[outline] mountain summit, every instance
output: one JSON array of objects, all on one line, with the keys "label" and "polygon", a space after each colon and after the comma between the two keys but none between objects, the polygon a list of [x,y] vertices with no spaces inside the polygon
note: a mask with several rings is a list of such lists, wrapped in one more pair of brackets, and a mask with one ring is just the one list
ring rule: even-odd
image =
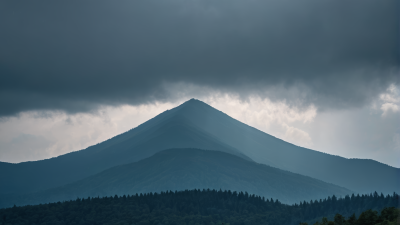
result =
[{"label": "mountain summit", "polygon": [[398,177],[400,177],[400,169],[391,167],[373,160],[351,159],[331,155],[293,145],[240,122],[219,111],[203,102],[192,99],[175,108],[164,112],[133,129],[103,142],[80,151],[70,153],[54,158],[33,162],[27,162],[15,164],[7,163],[0,163],[1,178],[0,194],[35,192],[68,184],[98,173],[114,166],[135,162],[149,157],[162,150],[174,148],[192,148],[221,151],[226,153],[235,155],[243,159],[304,175],[341,186],[360,193],[369,193],[375,191],[389,193],[400,189]]}]

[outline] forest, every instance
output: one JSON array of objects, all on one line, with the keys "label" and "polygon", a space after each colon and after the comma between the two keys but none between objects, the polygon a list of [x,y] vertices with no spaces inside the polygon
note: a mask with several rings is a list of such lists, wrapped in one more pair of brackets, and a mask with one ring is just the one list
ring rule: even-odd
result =
[{"label": "forest", "polygon": [[74,200],[46,204],[22,206],[0,209],[0,225],[6,225],[10,224],[17,225],[43,225],[47,224],[58,225],[90,224],[95,225],[103,224],[138,225],[198,225],[202,224],[211,225],[221,224],[228,225],[239,225],[262,224],[274,225],[295,224],[333,224],[340,219],[345,224],[358,224],[366,218],[372,218],[371,223],[361,223],[365,224],[386,224],[398,214],[398,209],[399,195],[395,193],[385,196],[376,192],[366,195],[354,195],[342,197],[331,196],[323,199],[291,205],[282,204],[278,199],[269,199],[244,192],[238,192],[205,189],[201,190],[196,189],[181,191],[169,191],[157,193],[143,193],[134,195],[87,198],[78,198]]},{"label": "forest", "polygon": [[[361,213],[358,219],[354,213],[347,219],[340,214],[336,214],[333,221],[329,221],[326,217],[323,217],[321,221],[317,221],[312,225],[395,225],[400,224],[400,208],[391,207],[387,208],[384,208],[378,216],[378,212],[370,209],[365,211]],[[300,225],[308,225],[308,223],[300,223]]]}]

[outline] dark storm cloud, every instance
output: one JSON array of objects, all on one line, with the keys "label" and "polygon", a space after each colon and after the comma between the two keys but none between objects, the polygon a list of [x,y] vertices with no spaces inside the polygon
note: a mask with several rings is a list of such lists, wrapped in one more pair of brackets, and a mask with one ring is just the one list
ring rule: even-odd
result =
[{"label": "dark storm cloud", "polygon": [[187,83],[245,95],[253,93],[264,94],[273,99],[286,98],[292,91],[301,100],[314,103],[322,108],[358,106],[365,104],[392,83],[398,83],[399,51],[399,8],[397,0],[356,0],[352,1],[320,0],[293,1],[285,0],[253,0],[249,1],[229,0],[213,1],[209,0],[123,1],[13,1],[0,1],[0,116],[7,116],[28,110],[50,109],[77,112],[91,110],[101,105],[136,104],[170,100],[174,96],[165,84]]}]

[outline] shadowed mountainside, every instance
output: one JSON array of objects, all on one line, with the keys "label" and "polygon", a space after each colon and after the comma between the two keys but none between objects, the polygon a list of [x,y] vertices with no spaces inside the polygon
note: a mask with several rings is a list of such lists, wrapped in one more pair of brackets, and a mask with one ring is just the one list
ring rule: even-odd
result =
[{"label": "shadowed mountainside", "polygon": [[10,207],[15,204],[20,205],[45,203],[87,197],[123,195],[139,193],[156,192],[171,190],[200,189],[208,189],[242,191],[270,198],[278,199],[284,203],[293,203],[308,200],[322,199],[329,195],[344,196],[352,193],[350,190],[312,178],[282,170],[265,165],[246,160],[237,156],[221,152],[195,149],[169,149],[157,153],[153,156],[134,163],[114,167],[97,174],[71,184],[41,192],[9,198],[0,199],[1,207]]}]

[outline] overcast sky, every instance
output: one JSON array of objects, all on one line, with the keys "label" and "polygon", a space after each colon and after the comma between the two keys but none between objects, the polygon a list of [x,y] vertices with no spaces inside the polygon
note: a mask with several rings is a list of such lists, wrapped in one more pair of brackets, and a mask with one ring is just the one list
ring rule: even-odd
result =
[{"label": "overcast sky", "polygon": [[248,0],[233,0],[97,1],[10,1],[0,1],[0,161],[15,162],[48,158],[85,148],[128,130],[166,110],[172,108],[193,97],[197,98],[239,120],[291,143],[336,155],[353,158],[370,158],[400,168],[400,53],[399,37],[400,3],[396,0],[352,0],[348,1],[326,0]]}]

